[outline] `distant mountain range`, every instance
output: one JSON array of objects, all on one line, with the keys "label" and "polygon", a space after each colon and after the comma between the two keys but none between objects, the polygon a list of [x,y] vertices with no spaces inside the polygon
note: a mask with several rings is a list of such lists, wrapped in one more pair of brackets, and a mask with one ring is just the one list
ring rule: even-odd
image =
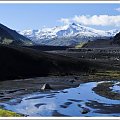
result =
[{"label": "distant mountain range", "polygon": [[116,34],[120,31],[115,29],[106,31],[102,30],[99,30],[88,27],[78,24],[73,23],[68,25],[62,26],[58,26],[51,28],[46,28],[35,30],[27,30],[19,31],[20,34],[23,35],[28,38],[32,40],[35,44],[40,45],[38,44],[43,45],[61,46],[74,46],[80,43],[81,42],[87,42],[89,40],[103,39],[110,38],[116,35]]},{"label": "distant mountain range", "polygon": [[9,28],[1,24],[0,25],[0,44],[13,45],[29,46],[33,45],[33,42],[29,39],[28,38],[23,36],[24,35],[21,35],[17,32],[16,31]]},{"label": "distant mountain range", "polygon": [[1,24],[0,25],[0,44],[15,45],[24,46],[41,45],[59,46],[74,46],[78,45],[83,42],[92,41],[99,39],[99,40],[113,38],[118,32],[119,34],[119,30],[115,30],[117,29],[107,31],[94,29],[89,27],[81,26],[83,25],[72,23],[74,24],[71,24],[63,26],[58,26],[51,28],[45,28],[38,30],[28,30],[20,31],[16,32],[16,31],[9,28]]}]

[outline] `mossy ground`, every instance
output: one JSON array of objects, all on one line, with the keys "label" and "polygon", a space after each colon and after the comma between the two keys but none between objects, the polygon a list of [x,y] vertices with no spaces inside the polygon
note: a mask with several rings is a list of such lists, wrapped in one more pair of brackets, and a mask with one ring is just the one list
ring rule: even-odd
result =
[{"label": "mossy ground", "polygon": [[[112,92],[110,88],[111,87],[113,86],[114,82],[113,83],[114,79],[116,81],[120,81],[120,71],[100,71],[98,72],[94,74],[96,75],[94,75],[97,80],[98,78],[101,82],[101,80],[106,81],[110,81],[112,82],[107,82],[98,84],[97,87],[96,87],[92,90],[94,91],[98,94],[102,96],[106,97],[110,99],[120,100],[120,94],[118,93]],[[95,82],[95,79],[94,80]]]},{"label": "mossy ground", "polygon": [[98,76],[105,76],[114,77],[112,78],[116,77],[120,77],[120,71],[101,71],[95,74]]},{"label": "mossy ground", "polygon": [[74,47],[78,49],[81,48],[82,48],[82,46],[87,42],[83,42],[79,43],[79,44]]},{"label": "mossy ground", "polygon": [[[111,83],[107,84],[109,83],[105,84],[106,83],[102,84],[101,84],[95,89],[93,90],[102,96],[104,96],[111,99],[118,99],[119,101],[120,97],[120,96],[115,93],[109,91],[111,90],[108,88],[112,86],[112,80],[116,80],[120,81],[120,71],[106,71],[102,70],[104,71],[100,70],[102,71],[97,71],[96,73],[81,75],[81,77],[80,77],[81,79],[78,79],[78,82],[81,82],[79,83],[84,82],[99,81],[108,81],[106,80],[110,81],[111,79]],[[22,117],[22,115],[16,113],[11,111],[0,109],[0,117]]]},{"label": "mossy ground", "polygon": [[11,111],[0,109],[0,117],[22,117],[22,115],[16,113]]}]

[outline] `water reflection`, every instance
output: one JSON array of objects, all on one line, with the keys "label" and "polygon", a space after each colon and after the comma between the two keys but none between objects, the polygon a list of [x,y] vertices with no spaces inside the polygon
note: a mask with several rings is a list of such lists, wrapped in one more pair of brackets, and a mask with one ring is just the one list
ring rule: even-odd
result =
[{"label": "water reflection", "polygon": [[113,87],[110,87],[110,90],[111,88],[113,92],[119,92],[120,94],[120,82],[116,82],[118,83],[115,83]]},{"label": "water reflection", "polygon": [[[113,100],[102,97],[98,95],[92,91],[92,88],[97,87],[95,86],[99,83],[95,82],[88,82],[90,83],[85,83],[80,85],[79,87],[75,88],[66,89],[61,91],[52,91],[49,93],[35,93],[31,95],[24,96],[21,102],[17,104],[10,104],[16,100],[12,100],[7,103],[4,103],[6,109],[12,110],[13,111],[31,116],[120,116],[120,113],[118,112],[114,112],[110,113],[108,112],[104,112],[104,110],[107,111],[111,108],[111,110],[113,106],[113,109],[115,105],[118,110],[118,106],[120,109],[120,104],[119,106],[120,101],[118,100]],[[82,114],[82,112],[80,112],[84,110],[84,108],[89,111],[86,111],[86,114]],[[111,107],[109,107],[110,105]],[[102,109],[102,113],[101,111]]]}]

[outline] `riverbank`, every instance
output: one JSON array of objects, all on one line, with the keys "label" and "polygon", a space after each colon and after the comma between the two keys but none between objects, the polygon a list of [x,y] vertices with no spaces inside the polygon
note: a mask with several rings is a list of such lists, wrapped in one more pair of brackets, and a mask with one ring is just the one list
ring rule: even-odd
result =
[{"label": "riverbank", "polygon": [[115,80],[120,81],[120,72],[118,71],[101,71],[103,72],[98,72],[94,74],[82,74],[79,76],[57,76],[39,77],[26,79],[22,79],[3,81],[0,82],[0,102],[5,101],[7,101],[16,97],[27,94],[30,94],[34,92],[45,92],[43,91],[47,89],[42,90],[42,87],[46,84],[48,84],[50,86],[50,90],[49,88],[48,91],[53,90],[61,90],[69,88],[73,88],[78,87],[81,83],[94,82]]},{"label": "riverbank", "polygon": [[[82,84],[86,83],[93,82],[114,81],[120,81],[120,72],[118,71],[99,71],[99,72],[92,74],[82,74],[78,76],[56,76],[40,77],[25,79],[21,79],[6,81],[1,81],[0,84],[0,103],[6,103],[11,100],[13,99],[17,100],[13,102],[10,104],[16,105],[21,103],[22,101],[22,97],[26,95],[31,95],[38,92],[38,93],[45,94],[49,94],[50,98],[54,97],[53,93],[50,91],[56,91],[56,95],[58,91],[63,91],[63,93],[68,94],[63,90],[68,89],[73,89],[78,87]],[[110,94],[102,95],[104,94],[100,92],[102,92],[100,89],[104,88],[102,87],[104,86],[99,86],[99,89],[98,91],[94,89],[93,91],[97,94],[106,98],[113,99],[113,97],[110,97]],[[107,93],[111,92],[111,90],[110,89],[106,89],[108,90]],[[50,86],[48,87],[44,87],[46,84]],[[106,84],[103,85],[106,85],[105,88],[108,87],[106,86],[110,87]],[[114,96],[114,100],[116,99]],[[113,85],[109,86],[112,87]],[[106,91],[105,89],[103,91]],[[38,97],[35,98],[38,99]],[[117,94],[119,94],[118,92]],[[4,110],[4,107],[3,108]]]}]

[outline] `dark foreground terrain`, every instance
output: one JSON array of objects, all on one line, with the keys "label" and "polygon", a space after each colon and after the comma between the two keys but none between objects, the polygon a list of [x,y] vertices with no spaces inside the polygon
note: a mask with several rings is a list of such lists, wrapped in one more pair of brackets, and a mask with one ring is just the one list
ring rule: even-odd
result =
[{"label": "dark foreground terrain", "polygon": [[[45,51],[38,50],[39,47],[35,48],[29,47],[18,47],[12,46],[0,45],[0,57],[1,55],[0,64],[0,108],[10,110],[20,114],[20,115],[13,113],[12,112],[13,116],[21,116],[19,115],[30,116],[91,116],[120,116],[119,107],[120,94],[119,93],[120,70],[120,66],[119,57],[120,59],[119,49],[88,49],[72,50],[67,48],[67,50],[57,50],[53,47],[51,52],[48,47]],[[10,116],[9,111],[5,112],[4,110],[0,111],[0,116]],[[2,112],[6,113],[1,115],[1,111]],[[73,114],[73,108],[75,112]]]},{"label": "dark foreground terrain", "polygon": [[20,47],[10,46],[0,45],[0,57],[1,55],[0,64],[0,80],[4,80],[26,78],[36,77],[45,76],[55,75],[59,76],[64,75],[78,75],[82,73],[90,73],[100,69],[119,69],[119,67],[115,66],[108,65],[102,64],[85,59],[81,59],[75,58],[71,56],[64,55],[64,53],[63,51],[63,55],[50,53],[41,51],[40,50],[38,51],[34,49],[24,47]]},{"label": "dark foreground terrain", "polygon": [[93,64],[89,64],[89,62],[81,60],[74,59],[69,57],[65,57],[61,55],[56,55],[39,51],[36,50],[23,47],[7,46],[0,45],[0,57],[1,55],[0,64],[0,80],[6,80],[20,78],[27,78],[40,76],[57,75],[64,75],[77,73],[82,72],[87,72],[91,69],[92,65]]},{"label": "dark foreground terrain", "polygon": [[[0,106],[2,109],[6,109],[18,113],[23,116],[33,116],[37,117],[44,116],[44,117],[51,116],[59,116],[66,117],[75,116],[73,117],[82,116],[94,117],[96,116],[100,117],[103,116],[108,117],[112,116],[116,117],[120,116],[120,107],[119,103],[120,97],[119,91],[120,79],[120,73],[117,74],[111,77],[111,73],[107,72],[103,75],[105,76],[99,74],[91,75],[69,76],[58,77],[58,76],[41,77],[25,79],[20,79],[8,81],[2,81],[0,85]],[[49,84],[49,88],[47,88],[43,89],[44,84]],[[2,115],[2,116],[6,116],[6,114]],[[17,114],[13,114],[14,117]],[[0,115],[1,117],[1,112],[0,111]],[[74,110],[75,112],[72,111]]]},{"label": "dark foreground terrain", "polygon": [[[69,116],[99,116],[116,117],[120,116],[120,52],[120,32],[115,37],[91,41],[86,42],[88,43],[83,43],[77,46],[73,46],[73,48],[64,46],[41,46],[37,45],[27,38],[19,34],[15,31],[1,24],[0,25],[0,88],[0,116],[5,116],[9,117],[16,116],[36,116],[34,117],[43,116],[60,116],[64,117]],[[78,48],[81,46],[83,48]]]}]

